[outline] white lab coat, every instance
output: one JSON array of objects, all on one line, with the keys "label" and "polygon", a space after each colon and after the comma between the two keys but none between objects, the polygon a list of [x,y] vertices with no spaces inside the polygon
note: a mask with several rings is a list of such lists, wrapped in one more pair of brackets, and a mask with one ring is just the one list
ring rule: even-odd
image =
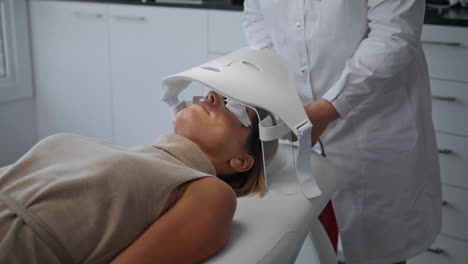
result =
[{"label": "white lab coat", "polygon": [[338,190],[333,198],[333,202],[347,263],[390,263],[410,258],[427,248],[441,229],[441,185],[434,129],[431,118],[431,101],[427,67],[420,41],[425,5],[425,0],[244,0],[244,28],[249,45],[255,46],[272,47],[290,63],[297,79],[297,89],[304,103],[324,98],[331,102],[343,118],[332,123],[322,136],[328,156],[338,169]]}]

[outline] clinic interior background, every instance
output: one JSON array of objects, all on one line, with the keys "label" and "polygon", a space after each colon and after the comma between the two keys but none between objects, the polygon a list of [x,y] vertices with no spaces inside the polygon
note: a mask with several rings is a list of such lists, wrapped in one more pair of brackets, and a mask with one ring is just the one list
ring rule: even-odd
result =
[{"label": "clinic interior background", "polygon": [[[127,0],[124,5],[109,1],[47,1],[7,0],[2,2],[0,42],[0,167],[13,163],[40,139],[55,133],[68,132],[97,138],[126,146],[152,142],[156,136],[171,130],[167,107],[159,101],[161,78],[246,46],[242,29],[242,7],[239,2],[216,5],[162,4]],[[457,263],[468,258],[468,228],[468,178],[466,174],[468,158],[468,14],[461,1],[454,7],[437,6],[428,8],[422,38],[430,72],[433,101],[433,120],[437,133],[444,194],[444,222],[442,232],[431,249],[411,263]],[[192,93],[203,93],[203,87],[195,87]]]}]

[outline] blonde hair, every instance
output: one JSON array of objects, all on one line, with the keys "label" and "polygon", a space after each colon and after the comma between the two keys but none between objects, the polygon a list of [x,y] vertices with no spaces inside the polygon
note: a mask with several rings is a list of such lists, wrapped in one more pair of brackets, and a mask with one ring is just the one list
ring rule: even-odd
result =
[{"label": "blonde hair", "polygon": [[[219,178],[229,184],[233,189],[238,197],[249,195],[258,194],[262,198],[266,193],[266,184],[263,160],[265,160],[265,166],[269,164],[274,157],[278,148],[278,140],[263,142],[264,152],[262,156],[262,143],[259,136],[258,119],[256,114],[252,123],[251,132],[246,141],[245,147],[247,152],[255,158],[255,162],[252,168],[247,172],[226,176],[219,176]],[[268,115],[266,111],[259,110],[260,117]]]}]

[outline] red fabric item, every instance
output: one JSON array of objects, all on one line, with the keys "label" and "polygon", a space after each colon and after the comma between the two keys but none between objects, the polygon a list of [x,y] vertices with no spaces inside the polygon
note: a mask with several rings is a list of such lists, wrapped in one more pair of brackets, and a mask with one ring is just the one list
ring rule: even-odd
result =
[{"label": "red fabric item", "polygon": [[[333,202],[329,201],[319,216],[319,219],[328,235],[329,238],[335,250],[336,253],[337,251],[338,239],[338,228],[335,215],[333,210],[332,203]],[[406,261],[401,261],[399,262],[393,264],[406,264]]]},{"label": "red fabric item", "polygon": [[329,201],[319,216],[319,219],[328,235],[329,238],[335,250],[335,252],[337,251],[338,239],[338,228],[336,220],[331,201]]}]

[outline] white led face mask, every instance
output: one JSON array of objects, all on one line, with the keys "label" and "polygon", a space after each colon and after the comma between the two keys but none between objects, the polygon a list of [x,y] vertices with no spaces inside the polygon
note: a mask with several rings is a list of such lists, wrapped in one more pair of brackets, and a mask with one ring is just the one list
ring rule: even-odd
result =
[{"label": "white led face mask", "polygon": [[[311,133],[312,125],[309,120],[297,93],[294,78],[288,67],[288,63],[270,49],[259,50],[250,48],[243,48],[223,57],[218,58],[206,63],[177,74],[166,77],[163,81],[164,94],[161,99],[171,107],[172,116],[175,120],[176,113],[202,98],[197,96],[190,100],[180,101],[178,95],[193,82],[198,82],[228,98],[227,107],[245,126],[251,126],[245,106],[249,106],[256,110],[259,120],[259,133],[261,142],[276,140],[290,132],[294,133],[299,139],[299,152],[295,158],[298,180],[303,193],[310,198],[320,195],[321,193],[311,173],[311,169],[309,153],[311,144]],[[270,115],[259,114],[268,111]],[[265,175],[267,183],[269,175]],[[273,120],[278,119],[277,125]]]}]

